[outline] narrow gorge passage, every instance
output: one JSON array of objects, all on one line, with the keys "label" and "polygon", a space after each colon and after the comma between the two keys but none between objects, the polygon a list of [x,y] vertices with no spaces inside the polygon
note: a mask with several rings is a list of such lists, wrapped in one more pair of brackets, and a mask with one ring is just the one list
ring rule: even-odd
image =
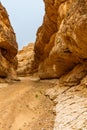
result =
[{"label": "narrow gorge passage", "polygon": [[55,83],[55,80],[50,80],[36,81],[31,81],[29,77],[22,77],[20,82],[8,83],[10,84],[5,83],[1,83],[0,86],[0,130],[53,130],[54,121],[53,106],[53,102],[46,96],[45,95],[45,91],[48,89],[53,87]]}]

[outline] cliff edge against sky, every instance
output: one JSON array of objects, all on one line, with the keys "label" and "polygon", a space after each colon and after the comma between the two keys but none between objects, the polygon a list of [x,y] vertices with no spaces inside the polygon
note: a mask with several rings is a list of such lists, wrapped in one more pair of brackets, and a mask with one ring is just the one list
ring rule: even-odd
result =
[{"label": "cliff edge against sky", "polygon": [[15,79],[16,77],[16,71],[18,62],[16,57],[18,50],[18,46],[16,41],[16,37],[13,29],[9,20],[9,18],[6,10],[0,2],[0,77],[2,78]]},{"label": "cliff edge against sky", "polygon": [[[35,44],[31,44],[19,51],[18,55],[16,56],[18,49],[16,40],[14,32],[10,23],[8,17],[7,13],[4,7],[0,3],[0,30],[1,28],[0,35],[0,76],[15,79],[16,75],[16,68],[17,70],[17,74],[23,76],[33,73],[31,74],[35,73],[39,76],[39,80],[35,82],[36,87],[40,83],[44,84],[45,82],[49,83],[50,82],[53,84],[52,88],[47,90],[45,95],[50,97],[50,98],[54,103],[54,109],[53,111],[55,114],[54,130],[87,130],[87,0],[44,0],[45,6],[45,15],[43,19],[43,24],[39,28],[37,32],[37,36]],[[42,81],[41,79],[51,79]],[[23,86],[23,90],[25,90],[26,86]],[[34,87],[32,84],[33,80],[33,76],[31,84]],[[25,77],[24,82],[27,81]],[[19,93],[19,100],[21,96]],[[29,78],[27,82],[30,82]],[[17,64],[19,65],[17,69]],[[27,130],[29,127],[27,125]],[[8,116],[5,117],[9,117],[9,113]],[[18,64],[17,62],[18,57]],[[26,118],[27,119],[30,117]]]},{"label": "cliff edge against sky", "polygon": [[54,88],[47,91],[46,95],[50,95],[48,96],[54,101],[55,105],[54,112],[56,115],[54,130],[80,130],[87,129],[87,75],[87,23],[87,0],[44,0],[45,6],[45,15],[43,19],[43,23],[39,28],[37,32],[37,37],[35,42],[34,51],[34,60],[32,66],[32,72],[36,71],[41,79],[47,79],[58,78],[58,79]]}]

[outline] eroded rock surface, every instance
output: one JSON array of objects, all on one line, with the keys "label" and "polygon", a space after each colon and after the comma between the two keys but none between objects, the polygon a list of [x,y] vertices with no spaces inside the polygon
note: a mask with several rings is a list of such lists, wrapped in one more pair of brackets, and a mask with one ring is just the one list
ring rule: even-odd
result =
[{"label": "eroded rock surface", "polygon": [[[50,89],[46,92],[46,95],[49,95],[50,99],[54,101],[55,109],[54,107],[54,112],[56,115],[55,119],[54,130],[86,130],[87,128],[87,36],[86,38],[87,32],[87,0],[44,0],[45,4],[45,12],[44,20],[42,26],[38,29],[37,34],[37,38],[35,44],[35,48],[33,44],[29,44],[28,47],[24,47],[23,50],[19,51],[18,58],[19,62],[17,72],[20,75],[25,75],[33,72],[32,70],[38,71],[40,78],[44,79],[47,78],[60,78],[54,83],[55,87],[54,87]],[[1,25],[6,25],[0,27],[4,27],[2,32],[1,30],[1,40],[6,39],[4,40],[9,42],[1,42],[0,47],[1,47],[0,56],[0,57],[3,62],[0,63],[0,65],[2,68],[0,71],[1,76],[5,76],[13,72],[14,73],[13,65],[16,69],[17,63],[18,62],[14,62],[14,57],[16,56],[17,50],[17,45],[15,42],[15,38],[14,39],[12,43],[10,43],[11,39],[10,38],[16,37],[15,36],[13,32],[10,36],[10,32],[12,30],[5,21],[5,22],[1,22]],[[29,79],[32,81],[39,83],[40,79],[38,77],[38,80],[34,78],[30,77]],[[2,7],[0,11],[5,9],[1,6]],[[2,12],[2,16],[4,17]],[[10,55],[12,56],[10,59]],[[15,61],[17,61],[16,59],[15,57]],[[23,98],[26,98],[26,94],[25,97]],[[6,33],[5,31],[6,28]],[[8,69],[11,68],[10,70]]]},{"label": "eroded rock surface", "polygon": [[32,66],[32,63],[34,59],[34,44],[33,43],[29,43],[28,46],[23,47],[23,49],[19,51],[17,56],[18,60],[18,65],[17,74],[23,76],[28,75],[28,74],[32,73],[32,68],[31,70]]},{"label": "eroded rock surface", "polygon": [[38,29],[37,33],[37,37],[34,50],[35,50],[35,68],[37,68],[40,76],[42,78],[49,78],[60,77],[71,70],[74,67],[78,64],[84,62],[84,61],[87,57],[87,37],[86,39],[87,31],[86,27],[87,21],[87,1],[85,0],[51,0],[53,1],[44,0],[45,4],[45,14],[42,26]]},{"label": "eroded rock surface", "polygon": [[13,29],[9,20],[9,18],[6,10],[0,2],[0,77],[7,77],[11,79],[15,78],[16,76],[16,71],[15,71],[17,68],[18,61],[17,60],[16,55],[18,51],[18,46],[16,41],[16,37]]},{"label": "eroded rock surface", "polygon": [[[54,130],[86,130],[87,128],[87,76],[82,76],[84,72],[85,75],[85,71],[83,70],[82,72],[82,67],[80,66],[78,66],[78,70],[76,72],[75,68],[72,73],[72,71],[67,75],[63,76],[63,78],[58,80],[56,86],[54,88],[50,89],[46,92],[46,95],[49,95],[51,100],[53,100],[55,105],[54,110],[55,115],[56,115],[54,127]],[[79,84],[78,82],[78,78],[82,78],[80,76],[84,77],[83,78],[80,82]],[[76,82],[77,79],[77,84]]]},{"label": "eroded rock surface", "polygon": [[47,91],[46,95],[49,95],[51,100],[53,100],[55,105],[54,112],[56,115],[54,130],[86,130],[87,128],[87,75],[87,0],[44,0],[45,6],[45,14],[42,26],[38,29],[37,34],[37,38],[35,43],[34,52],[35,50],[34,60],[35,65],[34,63],[35,70],[37,67],[37,70],[41,79],[52,78],[59,78],[57,82],[55,87]]}]

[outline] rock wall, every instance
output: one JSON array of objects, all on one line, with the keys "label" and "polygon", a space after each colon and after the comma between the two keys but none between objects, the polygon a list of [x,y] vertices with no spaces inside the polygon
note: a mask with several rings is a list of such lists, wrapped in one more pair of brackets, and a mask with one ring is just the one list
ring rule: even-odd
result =
[{"label": "rock wall", "polygon": [[86,51],[87,49],[87,37],[86,39],[87,31],[86,27],[87,25],[87,4],[86,0],[44,0],[45,4],[45,14],[42,26],[38,29],[37,34],[37,36],[34,51],[35,49],[35,68],[38,68],[38,71],[41,78],[51,78],[58,77],[58,78],[67,73],[72,69],[78,64],[84,62],[85,59],[86,61],[87,55]]},{"label": "rock wall", "polygon": [[33,43],[29,43],[27,46],[23,47],[23,49],[19,51],[17,55],[18,61],[18,65],[17,74],[21,76],[30,75],[28,74],[32,73],[32,68],[31,70],[32,66],[32,63],[34,59],[34,44]]},{"label": "rock wall", "polygon": [[[53,130],[87,130],[87,76],[83,78],[79,84],[77,86],[76,84],[76,80],[74,76],[77,76],[75,77],[79,78],[79,73],[75,73],[78,71],[72,71],[74,72],[72,77],[73,81],[72,79],[70,82],[69,77],[67,81],[65,76],[65,82],[60,82],[60,80],[57,81],[55,87],[47,91],[46,95],[49,95],[51,100],[53,100],[53,101],[55,105],[54,109],[53,110],[53,111],[55,115],[55,119],[54,128]],[[83,76],[83,71],[80,71],[80,75],[82,74]],[[78,69],[81,70],[82,66],[81,68]],[[67,77],[69,76],[70,78],[69,74]],[[85,65],[84,67],[86,67]],[[64,77],[63,78],[64,80]]]},{"label": "rock wall", "polygon": [[16,74],[16,71],[15,71],[17,68],[18,61],[17,60],[16,55],[18,51],[18,46],[16,41],[16,37],[13,29],[9,20],[9,18],[6,10],[0,2],[0,77],[7,77],[12,79],[15,78]]},{"label": "rock wall", "polygon": [[[19,51],[18,56],[17,55],[18,59],[19,62],[17,72],[19,75],[23,75],[28,74],[35,71],[38,71],[40,78],[44,79],[45,78],[60,78],[55,80],[54,81],[54,88],[50,89],[46,92],[46,95],[49,95],[50,99],[54,101],[55,108],[54,106],[55,119],[54,130],[87,130],[87,0],[44,0],[45,4],[45,14],[42,26],[38,29],[37,34],[36,42],[35,43],[35,47],[33,44],[29,44],[28,46],[23,48],[23,50]],[[15,35],[9,21],[7,13],[3,6],[0,3],[0,30],[1,28],[0,35],[0,76],[3,77],[7,77],[14,78],[13,73],[15,76],[15,71],[14,71],[17,67],[17,58],[15,57],[17,53],[17,45]]]},{"label": "rock wall", "polygon": [[54,101],[55,108],[54,106],[55,119],[54,130],[87,130],[87,0],[44,0],[45,4],[45,13],[44,20],[42,26],[38,29],[37,33],[37,37],[34,49],[35,50],[34,61],[35,65],[34,63],[35,70],[37,67],[37,70],[41,79],[52,78],[58,78],[54,86],[56,86],[46,92],[46,95],[49,95],[50,99]]}]

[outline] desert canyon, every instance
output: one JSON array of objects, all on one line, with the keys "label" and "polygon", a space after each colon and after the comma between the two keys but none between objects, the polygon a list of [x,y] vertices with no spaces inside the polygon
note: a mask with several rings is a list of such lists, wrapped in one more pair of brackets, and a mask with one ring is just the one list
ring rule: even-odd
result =
[{"label": "desert canyon", "polygon": [[16,40],[16,36],[13,28],[10,22],[8,14],[4,6],[0,2],[0,130],[87,130],[87,67],[87,7],[87,0],[44,0],[45,10],[45,14],[43,18],[43,23],[38,29],[36,33],[36,38],[35,43],[30,43],[21,50],[18,50],[18,44]]}]

